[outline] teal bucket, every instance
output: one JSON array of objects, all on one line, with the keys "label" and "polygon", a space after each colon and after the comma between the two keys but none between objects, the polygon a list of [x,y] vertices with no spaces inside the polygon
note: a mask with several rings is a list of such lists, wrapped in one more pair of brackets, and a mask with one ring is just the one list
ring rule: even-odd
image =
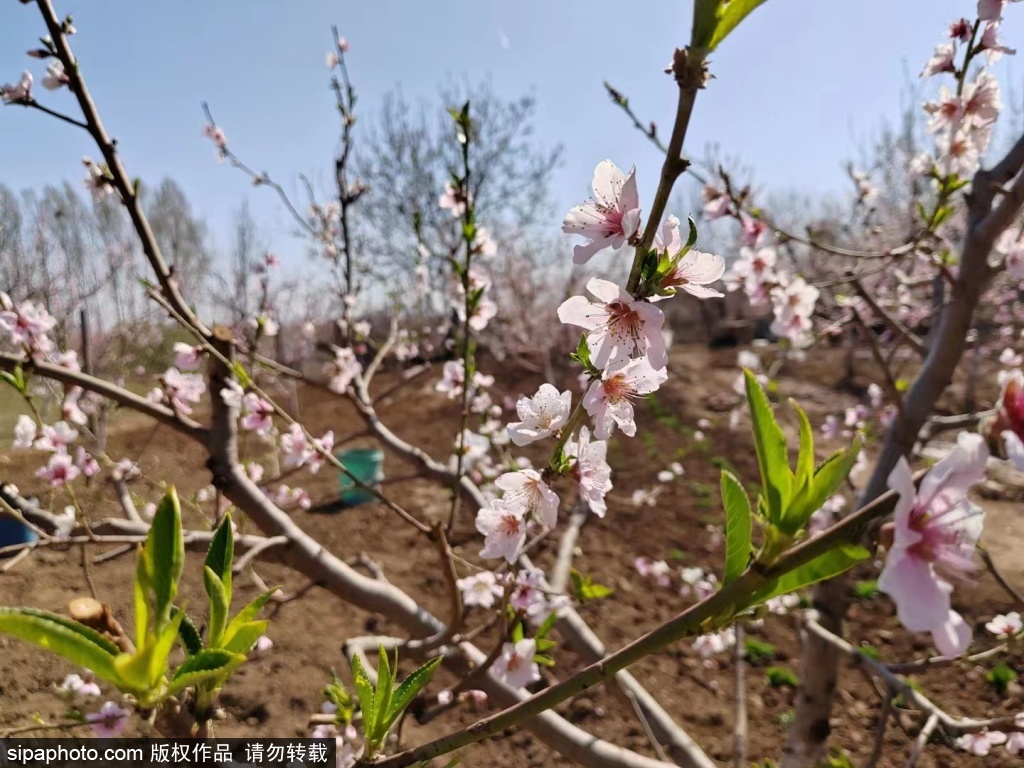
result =
[{"label": "teal bucket", "polygon": [[[353,449],[340,452],[336,456],[349,473],[366,485],[378,485],[383,479],[383,452],[378,449]],[[340,476],[341,502],[345,507],[354,506],[375,500],[375,496],[367,490],[357,487],[350,476],[343,472]]]}]

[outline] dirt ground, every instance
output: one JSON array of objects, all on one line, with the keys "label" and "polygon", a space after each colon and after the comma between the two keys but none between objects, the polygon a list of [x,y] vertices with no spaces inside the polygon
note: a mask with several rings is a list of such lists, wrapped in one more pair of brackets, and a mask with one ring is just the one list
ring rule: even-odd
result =
[{"label": "dirt ground", "polygon": [[[610,598],[585,604],[580,610],[609,648],[616,648],[677,613],[691,599],[651,584],[637,574],[632,563],[637,555],[720,571],[722,554],[707,526],[723,523],[717,491],[719,466],[732,466],[749,485],[757,473],[745,422],[736,433],[728,428],[728,409],[739,400],[732,390],[737,350],[678,344],[672,351],[670,380],[653,401],[639,407],[639,437],[614,436],[609,455],[615,485],[606,518],[590,522],[583,531],[576,566],[615,591]],[[274,649],[243,666],[222,693],[226,718],[217,729],[221,735],[304,736],[332,670],[348,675],[340,648],[346,638],[394,628],[316,588],[274,614],[269,633]],[[380,504],[368,504],[334,515],[295,512],[295,519],[335,554],[350,561],[365,551],[382,567],[388,579],[421,599],[427,608],[445,615],[445,583],[433,551],[420,545],[416,533]],[[714,658],[707,668],[686,641],[636,665],[634,673],[716,761],[730,760],[733,719],[731,653]],[[771,616],[748,636],[774,645],[774,659],[749,668],[750,761],[759,763],[780,754],[793,704],[793,688],[768,684],[765,666],[787,666],[799,673],[799,642],[795,616]],[[11,639],[0,638],[0,731],[28,723],[35,712],[49,720],[61,717],[63,704],[52,689],[72,668]],[[196,447],[170,431],[127,417],[110,435],[111,456],[138,457],[146,475],[173,482],[186,495],[210,482]],[[986,672],[998,661],[1021,671],[1024,659],[1017,651],[983,663],[929,669],[916,678],[933,699],[951,713],[975,717],[1012,715],[1024,709],[1016,682],[999,694],[986,682]],[[78,553],[51,549],[37,552],[0,577],[0,604],[27,605],[58,611],[86,589]],[[779,379],[779,396],[797,398],[815,424],[855,402],[871,380],[869,361],[857,360],[858,377],[839,390],[844,368],[840,350],[821,350],[802,364],[787,364]],[[433,391],[434,372],[381,411],[397,433],[441,458],[449,454],[457,422],[456,408]],[[848,635],[855,643],[871,643],[888,662],[919,658],[933,652],[928,638],[901,630],[885,595],[858,599],[849,614]],[[858,766],[870,753],[879,708],[877,695],[857,670],[846,666],[842,672],[832,740]],[[568,718],[594,734],[654,756],[641,725],[627,704],[602,687],[584,693],[561,709]],[[464,751],[464,766],[520,768],[570,765],[519,728]],[[1024,562],[1019,555],[1024,528],[1018,503],[986,499],[985,542],[1008,579],[1024,589]],[[954,605],[975,628],[975,651],[994,645],[983,623],[1016,607],[988,574],[982,572],[974,583],[957,587]],[[300,394],[301,418],[314,433],[330,428],[340,437],[359,433],[363,427],[347,403],[311,389]],[[128,615],[132,562],[123,557],[90,567],[97,592],[120,616]],[[445,513],[447,494],[422,479],[388,485],[396,501],[426,517]],[[36,464],[27,454],[0,454],[0,477],[47,501],[48,493],[31,473]],[[629,500],[633,490],[655,486],[657,472],[676,459],[685,465],[686,475],[667,486],[655,506],[634,506]],[[419,726],[410,720],[401,733],[408,746],[472,720],[475,713],[463,710]],[[979,765],[979,760],[938,743],[928,749],[919,766]],[[890,723],[881,765],[903,765],[910,748],[910,738]],[[337,475],[327,470],[301,481],[318,502],[337,497]],[[109,487],[99,486],[80,497],[93,518],[115,514]],[[454,540],[460,554],[473,559],[481,544],[467,512]],[[292,590],[304,586],[300,578],[268,563],[257,568],[263,580]],[[184,598],[202,604],[196,556],[190,556]],[[571,653],[555,651],[558,664],[547,676],[552,682],[580,667]],[[386,475],[400,478],[409,468],[390,453],[385,462]],[[992,766],[1019,764],[1001,748],[983,762]],[[525,374],[506,395],[531,392],[538,382]],[[558,537],[543,544],[538,561],[551,564]],[[701,443],[694,439],[695,424],[704,417],[713,422]],[[239,578],[237,601],[250,599],[257,589]],[[860,578],[871,579],[878,573],[867,567]],[[372,444],[362,437],[349,445]]]}]

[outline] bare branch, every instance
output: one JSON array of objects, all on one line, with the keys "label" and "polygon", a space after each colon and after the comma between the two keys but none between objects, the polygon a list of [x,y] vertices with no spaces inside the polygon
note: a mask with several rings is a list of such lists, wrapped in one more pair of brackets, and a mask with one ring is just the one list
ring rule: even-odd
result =
[{"label": "bare branch", "polygon": [[102,154],[107,165],[114,185],[141,241],[142,248],[159,282],[163,295],[192,328],[205,336],[209,332],[195,315],[180,293],[172,271],[164,260],[138,196],[136,187],[122,163],[114,141],[108,136],[86,86],[76,59],[72,53],[62,25],[53,8],[51,0],[37,0],[37,4],[54,45],[54,49],[64,68],[68,81],[68,87],[77,99],[90,133]]},{"label": "bare branch", "polygon": [[11,371],[20,365],[27,371],[37,373],[42,376],[93,392],[126,407],[173,427],[178,431],[194,440],[206,443],[207,430],[195,421],[165,406],[151,402],[140,396],[108,382],[65,367],[33,359],[31,360],[0,352],[0,369]]}]

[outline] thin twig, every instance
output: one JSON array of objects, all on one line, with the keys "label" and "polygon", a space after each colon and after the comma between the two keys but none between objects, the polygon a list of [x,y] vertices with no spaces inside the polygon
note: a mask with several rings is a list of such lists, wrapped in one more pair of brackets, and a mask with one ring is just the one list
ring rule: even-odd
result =
[{"label": "thin twig", "polygon": [[874,314],[878,316],[895,334],[905,339],[918,355],[924,357],[927,352],[927,348],[921,339],[897,319],[883,309],[864,287],[860,279],[853,279],[851,284],[860,298],[865,302]]},{"label": "thin twig", "polygon": [[658,741],[634,693],[627,689],[625,694],[632,704],[633,710],[641,724],[648,739],[658,758],[667,763],[672,762],[662,746]]},{"label": "thin twig", "polygon": [[876,726],[873,747],[865,768],[876,768],[881,758],[884,746],[884,738],[886,733],[888,721],[892,710],[893,695],[892,692],[887,690],[886,695],[883,697],[882,706]]},{"label": "thin twig", "polygon": [[927,744],[932,734],[939,724],[939,716],[933,712],[928,718],[914,742],[914,746],[904,768],[914,768],[919,758]]},{"label": "thin twig", "polygon": [[1002,588],[1019,604],[1024,606],[1024,595],[1014,587],[996,565],[991,555],[984,546],[979,544],[977,548],[980,556],[986,567]]},{"label": "thin twig", "polygon": [[237,559],[232,569],[235,574],[241,573],[254,562],[257,558],[266,553],[266,551],[275,547],[286,546],[289,544],[289,540],[283,536],[265,538],[262,542],[251,548],[242,556]]}]

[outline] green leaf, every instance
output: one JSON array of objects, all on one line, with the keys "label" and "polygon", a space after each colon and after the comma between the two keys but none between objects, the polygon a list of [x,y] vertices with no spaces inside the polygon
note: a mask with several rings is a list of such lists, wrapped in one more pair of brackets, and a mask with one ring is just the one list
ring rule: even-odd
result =
[{"label": "green leaf", "polygon": [[375,733],[368,737],[370,741],[382,744],[390,724],[388,717],[392,697],[394,690],[395,677],[397,673],[397,654],[396,652],[395,669],[391,669],[386,649],[381,645],[378,651],[377,684],[374,697],[374,712],[373,721],[375,725]]},{"label": "green leaf", "polygon": [[154,593],[154,609],[158,632],[169,619],[171,604],[177,593],[177,588],[184,564],[184,551],[179,502],[175,491],[172,486],[159,505],[155,513],[145,547],[144,557],[148,558],[148,571]]},{"label": "green leaf", "polygon": [[793,476],[789,468],[788,451],[784,434],[778,424],[765,391],[750,370],[744,369],[747,398],[751,414],[755,447],[766,505],[768,518],[772,523],[779,524],[788,505],[792,491]]},{"label": "green leaf", "polygon": [[0,633],[15,637],[52,652],[78,665],[92,670],[98,677],[119,686],[121,679],[114,666],[114,659],[121,651],[115,644],[103,635],[77,622],[62,616],[30,608],[14,608],[0,607]]},{"label": "green leaf", "polygon": [[324,697],[337,708],[335,715],[335,721],[343,724],[347,724],[351,721],[353,713],[353,701],[342,681],[332,671],[332,681],[324,688],[323,693]]},{"label": "green leaf", "polygon": [[223,586],[230,604],[232,593],[232,568],[234,553],[234,542],[231,517],[230,513],[225,513],[220,524],[211,540],[205,561],[205,566],[210,568],[219,579]]},{"label": "green leaf", "polygon": [[726,560],[723,580],[726,585],[735,580],[746,570],[750,557],[752,542],[752,513],[749,498],[739,480],[731,472],[721,470],[721,492],[726,513]]},{"label": "green leaf", "polygon": [[230,365],[235,379],[240,386],[244,389],[252,385],[252,380],[241,361],[236,360]]},{"label": "green leaf", "polygon": [[437,668],[442,661],[442,657],[438,656],[430,660],[421,666],[402,682],[393,695],[388,712],[389,723],[393,723],[417,695],[430,681]]},{"label": "green leaf", "polygon": [[682,252],[684,254],[688,253],[696,244],[698,237],[698,232],[696,223],[692,216],[688,216],[688,220],[689,232],[687,241]]},{"label": "green leaf", "polygon": [[[222,641],[222,646],[226,648],[231,644],[236,634],[244,627],[254,621],[271,597],[278,591],[279,587],[274,587],[258,597],[241,610],[231,621],[226,628]],[[251,645],[245,648],[246,653]]]},{"label": "green leaf", "polygon": [[549,614],[538,628],[534,634],[534,640],[539,641],[546,637],[548,634],[554,627],[557,622],[558,618],[557,612],[553,612]]},{"label": "green leaf", "polygon": [[5,371],[0,371],[0,379],[8,383],[13,388],[21,394],[25,395],[27,391],[27,383],[22,366],[20,363],[15,366],[11,372]]},{"label": "green leaf", "polygon": [[658,253],[652,250],[647,252],[644,256],[641,263],[641,267],[640,280],[647,283],[654,275],[658,269],[659,257]]},{"label": "green leaf", "polygon": [[114,665],[121,677],[136,693],[141,694],[141,700],[144,705],[152,704],[152,695],[159,693],[161,681],[168,670],[168,661],[185,614],[180,611],[173,619],[169,619],[156,636],[155,640],[134,654],[121,654],[115,658]]},{"label": "green leaf", "polygon": [[691,43],[693,47],[705,49],[709,51],[713,50],[755,9],[766,0],[696,0],[693,34]]},{"label": "green leaf", "polygon": [[932,219],[931,225],[933,229],[938,227],[954,215],[955,209],[951,206],[944,206],[937,209]]},{"label": "green leaf", "polygon": [[216,573],[208,566],[204,566],[204,584],[209,600],[210,609],[209,614],[208,641],[210,647],[221,647],[228,620],[229,604],[228,594]]},{"label": "green leaf", "polygon": [[352,671],[357,695],[362,713],[364,731],[368,742],[377,729],[373,718],[375,713],[374,700],[374,690],[371,682],[362,665],[359,654],[353,654]]},{"label": "green leaf", "polygon": [[799,449],[794,476],[796,488],[801,488],[809,483],[814,473],[815,460],[813,430],[805,413],[795,401],[791,399],[790,404],[798,416],[800,430],[799,435]]},{"label": "green leaf", "polygon": [[584,333],[581,338],[575,352],[570,354],[570,358],[580,363],[587,372],[596,375],[600,374],[592,363],[590,351],[586,336]]},{"label": "green leaf", "polygon": [[847,544],[823,554],[800,567],[782,576],[755,593],[749,605],[753,605],[764,602],[774,597],[793,592],[844,572],[858,563],[870,557],[870,552],[862,546]]},{"label": "green leaf", "polygon": [[787,513],[787,524],[784,529],[791,534],[806,526],[810,518],[838,489],[841,483],[846,479],[855,463],[861,447],[861,439],[858,435],[849,449],[838,451],[833,454],[817,467],[809,484],[800,490],[797,496],[792,502]]},{"label": "green leaf", "polygon": [[580,602],[585,602],[594,599],[601,599],[609,596],[614,592],[611,588],[594,582],[591,575],[584,575],[575,569],[571,569],[570,574],[572,582],[572,588],[573,596]]},{"label": "green leaf", "polygon": [[221,647],[225,650],[235,653],[247,655],[261,636],[266,632],[269,622],[264,620],[245,623],[236,628],[230,638],[222,642]]},{"label": "green leaf", "polygon": [[[191,656],[200,653],[203,649],[202,639],[193,621],[185,614],[179,626],[179,637],[187,655]],[[172,619],[176,617],[180,611],[176,608],[172,608]]]},{"label": "green leaf", "polygon": [[153,590],[152,581],[149,575],[149,561],[144,546],[138,553],[133,595],[134,603],[134,618],[136,637],[135,646],[140,649],[146,645],[150,635],[149,628],[149,597]]},{"label": "green leaf", "polygon": [[225,680],[232,671],[245,661],[245,656],[229,652],[222,649],[206,649],[186,660],[175,672],[168,687],[168,693],[173,694],[185,688],[218,679]]}]

